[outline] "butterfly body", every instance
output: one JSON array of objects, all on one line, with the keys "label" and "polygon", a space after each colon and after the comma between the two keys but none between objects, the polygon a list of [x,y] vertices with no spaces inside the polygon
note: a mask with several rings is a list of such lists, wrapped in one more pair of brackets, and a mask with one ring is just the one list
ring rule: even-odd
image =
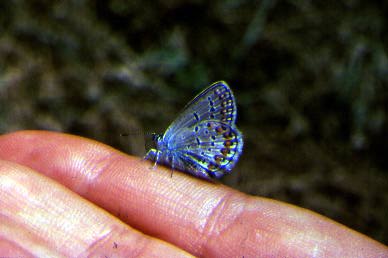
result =
[{"label": "butterfly body", "polygon": [[153,161],[157,164],[162,164],[207,180],[214,178],[219,178],[226,174],[230,174],[242,151],[243,144],[242,135],[236,127],[235,123],[237,110],[234,97],[228,85],[225,82],[221,81],[211,85],[192,100],[184,109],[178,117],[170,126],[162,136],[155,137],[156,145],[156,149],[151,149],[147,154],[145,158]]}]

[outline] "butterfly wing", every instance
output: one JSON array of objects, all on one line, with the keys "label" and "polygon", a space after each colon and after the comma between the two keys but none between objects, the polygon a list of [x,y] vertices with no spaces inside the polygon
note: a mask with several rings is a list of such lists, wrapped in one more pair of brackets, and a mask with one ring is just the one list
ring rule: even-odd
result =
[{"label": "butterfly wing", "polygon": [[177,118],[166,131],[163,137],[165,142],[173,141],[177,134],[179,134],[181,129],[187,128],[191,128],[202,121],[211,120],[219,121],[230,125],[234,125],[236,120],[237,110],[235,99],[232,92],[227,83],[222,80],[211,85],[199,94],[191,101],[186,106]]},{"label": "butterfly wing", "polygon": [[235,125],[237,110],[234,96],[226,82],[220,81],[211,85],[188,103],[182,112],[166,131],[161,140],[170,154],[174,156],[174,167],[200,177],[207,178],[214,177],[219,178],[226,173],[230,173],[232,169],[237,161],[242,150],[243,143],[241,134]]},{"label": "butterfly wing", "polygon": [[219,178],[225,174],[230,173],[237,161],[242,151],[243,143],[242,136],[238,129],[226,123],[213,120],[209,120],[196,124],[193,130],[182,130],[177,137],[176,142],[169,151],[179,155],[173,155],[177,158],[182,160],[176,160],[176,164],[181,163],[185,166],[179,168],[195,175],[207,174],[210,177]]}]

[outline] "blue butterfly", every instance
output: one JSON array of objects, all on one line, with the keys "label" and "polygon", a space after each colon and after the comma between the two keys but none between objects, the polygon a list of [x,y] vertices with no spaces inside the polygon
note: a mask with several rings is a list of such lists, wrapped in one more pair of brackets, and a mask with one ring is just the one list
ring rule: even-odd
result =
[{"label": "blue butterfly", "polygon": [[188,173],[197,177],[209,180],[213,178],[220,178],[226,174],[229,174],[238,160],[243,148],[243,141],[241,132],[237,129],[235,124],[237,115],[237,109],[235,99],[232,92],[227,83],[223,81],[219,81],[214,83],[204,90],[190,102],[186,106],[176,120],[171,124],[163,135],[155,135],[154,140],[156,144],[156,149],[150,149],[144,158],[153,161],[157,164],[162,164],[181,171]]}]

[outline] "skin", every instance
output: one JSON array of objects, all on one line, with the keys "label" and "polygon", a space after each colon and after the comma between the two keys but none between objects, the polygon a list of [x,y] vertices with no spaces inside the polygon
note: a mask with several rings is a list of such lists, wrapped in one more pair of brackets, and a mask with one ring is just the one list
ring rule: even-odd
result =
[{"label": "skin", "polygon": [[311,211],[270,199],[250,196],[220,184],[210,183],[179,172],[174,173],[172,179],[170,169],[159,166],[152,170],[151,162],[127,155],[98,142],[71,135],[41,131],[23,131],[0,136],[0,257],[188,257],[192,256],[211,257],[388,257],[388,248],[366,236]]}]

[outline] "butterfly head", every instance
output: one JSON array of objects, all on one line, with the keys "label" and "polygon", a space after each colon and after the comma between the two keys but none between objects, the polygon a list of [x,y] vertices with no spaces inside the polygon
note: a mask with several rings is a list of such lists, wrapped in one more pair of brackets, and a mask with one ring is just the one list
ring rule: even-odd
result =
[{"label": "butterfly head", "polygon": [[160,134],[152,133],[152,141],[156,143],[162,138],[162,135]]}]

